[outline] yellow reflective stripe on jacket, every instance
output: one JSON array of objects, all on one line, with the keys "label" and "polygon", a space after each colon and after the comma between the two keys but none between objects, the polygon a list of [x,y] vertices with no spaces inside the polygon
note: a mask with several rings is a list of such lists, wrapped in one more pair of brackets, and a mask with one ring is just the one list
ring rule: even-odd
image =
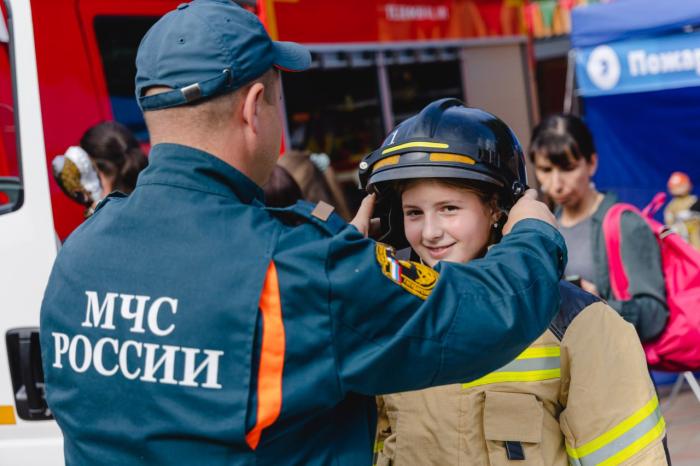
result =
[{"label": "yellow reflective stripe on jacket", "polygon": [[560,357],[561,351],[560,346],[548,346],[542,347],[528,348],[516,358],[516,360],[549,357]]},{"label": "yellow reflective stripe on jacket", "polygon": [[374,453],[377,453],[383,450],[384,442],[382,441],[376,441],[374,445]]},{"label": "yellow reflective stripe on jacket", "polygon": [[496,371],[474,381],[462,384],[462,388],[466,389],[478,386],[497,383],[520,382],[531,382],[560,378],[560,346],[548,346],[546,347],[540,347],[528,348],[514,360]]},{"label": "yellow reflective stripe on jacket", "polygon": [[645,448],[663,435],[665,428],[665,422],[660,412],[658,404],[658,399],[655,395],[651,400],[636,412],[599,437],[577,448],[572,448],[567,441],[566,448],[571,464],[575,466],[606,466],[615,465],[630,458]]}]

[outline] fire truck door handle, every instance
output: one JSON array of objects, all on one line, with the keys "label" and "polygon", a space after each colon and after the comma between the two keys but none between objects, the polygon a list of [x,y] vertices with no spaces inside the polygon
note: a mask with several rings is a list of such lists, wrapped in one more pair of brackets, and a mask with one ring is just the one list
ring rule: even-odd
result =
[{"label": "fire truck door handle", "polygon": [[39,341],[39,327],[21,327],[7,330],[5,337],[12,386],[17,414],[21,419],[29,421],[39,421],[53,418],[45,400],[44,377],[41,358],[41,351]]},{"label": "fire truck door handle", "polygon": [[37,360],[40,364],[41,359],[34,354],[35,348],[38,349],[39,345],[32,345],[32,336],[38,337],[37,332],[27,332],[20,335],[19,342],[20,365],[25,391],[26,389],[27,405],[29,410],[30,416],[41,415],[46,411],[46,405],[44,399],[36,383],[34,375],[36,369],[35,367]]}]

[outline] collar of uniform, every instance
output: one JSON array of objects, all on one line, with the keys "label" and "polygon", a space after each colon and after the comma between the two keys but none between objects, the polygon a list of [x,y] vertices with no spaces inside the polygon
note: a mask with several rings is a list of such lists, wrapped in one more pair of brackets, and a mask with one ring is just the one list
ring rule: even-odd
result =
[{"label": "collar of uniform", "polygon": [[236,169],[220,159],[206,152],[187,146],[169,143],[161,143],[152,147],[149,156],[149,164],[139,177],[136,185],[161,184],[179,186],[229,197],[235,196],[245,203],[251,203],[255,199],[262,202],[264,198],[263,190],[249,178]]}]

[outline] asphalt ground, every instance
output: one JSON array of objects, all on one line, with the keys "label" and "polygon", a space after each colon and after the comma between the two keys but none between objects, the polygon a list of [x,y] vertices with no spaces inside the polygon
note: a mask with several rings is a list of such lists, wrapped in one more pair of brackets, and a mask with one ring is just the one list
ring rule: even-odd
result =
[{"label": "asphalt ground", "polygon": [[673,466],[700,466],[700,401],[694,395],[686,383],[683,390],[668,404],[669,399],[668,390],[659,389],[662,413],[666,421],[669,449]]}]

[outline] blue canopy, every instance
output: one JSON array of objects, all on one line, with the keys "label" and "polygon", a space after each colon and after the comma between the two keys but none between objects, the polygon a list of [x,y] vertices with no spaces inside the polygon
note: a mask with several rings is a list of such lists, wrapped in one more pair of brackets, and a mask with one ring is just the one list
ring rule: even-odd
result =
[{"label": "blue canopy", "polygon": [[576,51],[578,89],[584,100],[585,119],[593,133],[599,158],[599,167],[594,179],[599,189],[616,191],[622,200],[643,207],[657,192],[666,190],[666,181],[674,170],[685,171],[700,188],[700,33],[690,26],[700,26],[700,0],[619,0],[613,3],[593,5],[572,10],[572,43]]},{"label": "blue canopy", "polygon": [[613,3],[607,4],[603,3],[574,9],[572,13],[572,31],[571,36],[572,46],[576,48],[593,46],[605,43],[648,36],[656,36],[671,32],[678,32],[688,25],[695,26],[700,25],[700,1],[696,0],[619,0]]}]

